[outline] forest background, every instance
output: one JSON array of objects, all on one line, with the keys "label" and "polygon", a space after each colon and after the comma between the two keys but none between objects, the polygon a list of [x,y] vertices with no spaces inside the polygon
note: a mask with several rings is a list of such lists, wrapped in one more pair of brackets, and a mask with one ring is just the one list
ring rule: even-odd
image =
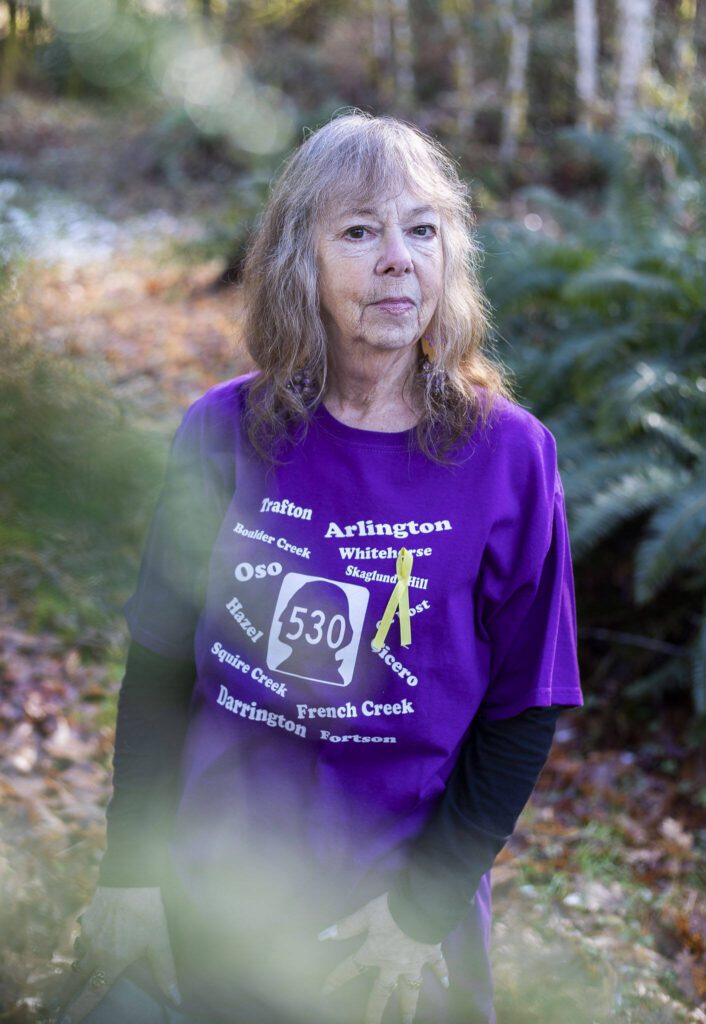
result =
[{"label": "forest background", "polygon": [[185,407],[211,384],[251,368],[240,335],[239,267],[250,232],[281,160],[304,136],[344,106],[403,117],[440,138],[470,186],[485,254],[482,276],[494,308],[494,351],[514,373],[519,399],[555,433],[566,496],[577,594],[578,644],[586,707],[561,718],[550,761],[512,839],[493,870],[494,952],[500,1024],[706,1021],[706,248],[706,4],[699,0],[365,0],[3,0],[0,4],[0,446],[0,673],[0,797],[0,1021],[38,1021],[47,985],[71,962],[77,915],[91,898],[103,844],[116,704],[127,639],[120,607],[130,592],[171,436]]}]

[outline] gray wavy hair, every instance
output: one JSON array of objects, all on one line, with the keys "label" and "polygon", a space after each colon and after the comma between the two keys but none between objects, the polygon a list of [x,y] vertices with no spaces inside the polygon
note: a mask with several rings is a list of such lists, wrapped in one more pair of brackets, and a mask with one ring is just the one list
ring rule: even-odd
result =
[{"label": "gray wavy hair", "polygon": [[[311,414],[327,392],[327,335],[320,315],[315,229],[339,204],[368,203],[399,193],[404,187],[439,211],[444,262],[442,296],[425,332],[435,343],[434,373],[429,377],[422,372],[423,355],[418,341],[418,358],[409,383],[424,412],[415,429],[416,444],[427,457],[446,464],[448,451],[472,433],[479,419],[484,427],[498,394],[514,401],[508,369],[489,351],[490,310],[478,278],[480,251],[473,232],[475,222],[468,187],[439,143],[408,123],[390,116],[374,116],[350,107],[314,132],[286,159],[251,239],[243,270],[245,346],[260,371],[249,383],[246,420],[249,439],[260,455],[271,463],[277,462],[276,450],[299,426],[306,430]],[[303,370],[313,381],[308,395],[290,386],[294,375]]]}]

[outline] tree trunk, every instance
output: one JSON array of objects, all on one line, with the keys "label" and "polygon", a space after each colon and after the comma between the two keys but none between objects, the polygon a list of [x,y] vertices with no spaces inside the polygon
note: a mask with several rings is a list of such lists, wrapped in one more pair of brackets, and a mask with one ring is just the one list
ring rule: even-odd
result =
[{"label": "tree trunk", "polygon": [[378,101],[384,108],[391,104],[394,91],[394,85],[392,76],[393,60],[393,48],[391,14],[389,0],[372,0],[372,49],[374,65],[374,80],[377,93]]},{"label": "tree trunk", "polygon": [[451,65],[452,99],[456,133],[463,139],[474,131],[475,124],[475,79],[473,54],[471,38],[461,17],[461,9],[467,10],[472,4],[460,4],[458,0],[442,0],[441,11],[444,34],[448,44]]},{"label": "tree trunk", "polygon": [[615,113],[617,126],[623,126],[634,114],[638,105],[640,80],[651,55],[653,26],[653,0],[619,0],[620,63]]},{"label": "tree trunk", "polygon": [[675,112],[678,117],[685,118],[688,114],[693,86],[695,79],[697,63],[697,53],[695,43],[695,37],[697,21],[697,0],[681,0],[679,7],[679,25],[674,52]]},{"label": "tree trunk", "polygon": [[223,27],[222,29],[224,41],[231,43],[242,43],[242,34],[239,30],[243,13],[242,6],[242,0],[226,0],[223,18]]},{"label": "tree trunk", "polygon": [[392,39],[394,58],[394,97],[393,104],[401,112],[407,113],[412,110],[416,89],[413,56],[413,36],[410,19],[409,0],[392,0]]},{"label": "tree trunk", "polygon": [[598,89],[597,80],[598,38],[598,23],[595,0],[574,0],[575,22],[575,34],[577,61],[577,73],[576,84],[580,110],[578,123],[587,131],[593,131]]},{"label": "tree trunk", "polygon": [[510,52],[506,85],[502,124],[502,135],[499,153],[500,161],[509,162],[515,159],[517,155],[519,140],[525,128],[527,103],[527,72],[529,53],[530,23],[532,0],[519,0],[507,19],[510,36]]},{"label": "tree trunk", "polygon": [[7,34],[4,40],[0,41],[0,54],[2,58],[0,65],[0,95],[6,95],[14,90],[19,72],[20,60],[20,41],[17,29],[17,5],[16,0],[7,0],[8,12],[8,23]]}]

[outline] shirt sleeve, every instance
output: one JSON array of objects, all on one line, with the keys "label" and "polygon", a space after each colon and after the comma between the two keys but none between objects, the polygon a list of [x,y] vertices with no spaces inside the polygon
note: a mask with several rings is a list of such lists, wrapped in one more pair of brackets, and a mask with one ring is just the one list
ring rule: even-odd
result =
[{"label": "shirt sleeve", "polygon": [[557,465],[555,440],[550,431],[536,420],[532,443],[527,447],[521,463],[510,467],[515,481],[515,505],[498,522],[490,537],[484,557],[480,620],[490,648],[489,682],[478,713],[490,721],[512,716],[531,706],[566,705],[576,707],[583,705],[578,662],[575,593],[564,493]]},{"label": "shirt sleeve", "polygon": [[119,695],[113,764],[113,793],[107,808],[107,845],[99,867],[98,884],[105,887],[158,886],[163,880],[166,848],[176,808],[179,764],[187,725],[189,703],[196,674],[195,661],[165,658],[138,644],[133,640],[129,646],[125,671]]},{"label": "shirt sleeve", "polygon": [[235,485],[232,458],[227,458],[227,442],[223,434],[223,418],[209,411],[208,393],[192,405],[185,415],[172,441],[161,492],[151,521],[143,551],[136,589],[123,608],[131,637],[146,648],[169,658],[184,659],[192,657],[194,632],[203,605],[211,550]]},{"label": "shirt sleeve", "polygon": [[495,722],[475,717],[437,809],[411,847],[407,865],[399,873],[388,894],[389,911],[399,927],[417,941],[432,943],[440,942],[460,923],[474,897],[478,884],[513,833],[518,819],[534,788],[548,756],[561,706],[529,708],[518,715]]}]

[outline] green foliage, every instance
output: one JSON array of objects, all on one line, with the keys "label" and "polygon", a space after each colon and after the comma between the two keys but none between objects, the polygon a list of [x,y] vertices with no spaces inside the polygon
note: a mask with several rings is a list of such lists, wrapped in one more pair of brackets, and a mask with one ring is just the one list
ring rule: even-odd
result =
[{"label": "green foliage", "polygon": [[134,580],[138,552],[160,479],[167,439],[134,422],[104,388],[89,381],[66,360],[43,353],[37,345],[5,337],[0,382],[0,446],[5,454],[0,469],[0,540],[5,556],[2,585],[31,609],[35,628],[53,628],[72,636],[110,626],[117,602]]},{"label": "green foliage", "polygon": [[[615,552],[614,540],[632,526],[630,559],[636,633],[642,612],[667,594],[691,656],[689,675],[694,707],[699,716],[706,714],[706,467],[706,315],[702,298],[706,273],[706,189],[702,170],[680,139],[661,126],[640,122],[623,138],[564,133],[574,147],[585,147],[606,173],[604,191],[592,206],[562,197],[545,188],[527,188],[517,198],[526,205],[522,223],[489,222],[485,229],[487,287],[497,314],[499,351],[516,374],[532,411],[546,421],[557,438],[570,521],[573,557],[579,563]],[[632,693],[682,685],[686,665],[677,652],[631,684]]]},{"label": "green foliage", "polygon": [[266,197],[269,185],[269,175],[257,170],[239,174],[236,185],[229,185],[223,189],[227,199],[219,204],[215,211],[204,213],[201,219],[203,233],[198,239],[175,240],[166,251],[170,258],[184,264],[204,262],[213,259],[225,260],[227,270],[233,270],[227,274],[229,281],[236,280],[250,240]]},{"label": "green foliage", "polygon": [[577,845],[574,855],[576,865],[579,869],[582,878],[600,881],[606,885],[614,880],[627,883],[631,880],[632,872],[630,865],[625,861],[622,848],[623,835],[620,829],[602,821],[589,821],[582,831],[581,843]]}]

